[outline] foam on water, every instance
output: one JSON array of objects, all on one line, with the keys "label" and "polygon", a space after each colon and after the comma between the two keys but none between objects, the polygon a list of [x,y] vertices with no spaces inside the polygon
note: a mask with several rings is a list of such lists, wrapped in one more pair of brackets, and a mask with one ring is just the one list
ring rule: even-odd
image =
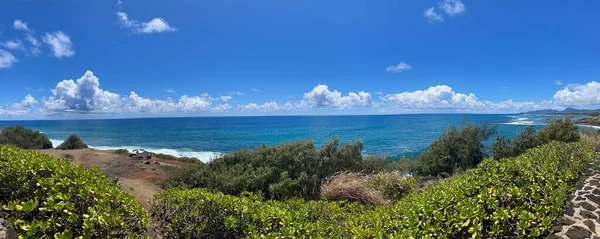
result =
[{"label": "foam on water", "polygon": [[[88,145],[89,149],[90,148],[101,150],[106,150],[127,149],[131,151],[135,149],[144,149],[151,152],[164,154],[171,155],[178,157],[190,157],[197,158],[203,162],[208,162],[222,155],[220,152],[200,151],[201,152],[182,149],[160,149],[150,148],[138,146],[98,146]],[[50,139],[54,147],[56,147],[62,144],[63,140]]]},{"label": "foam on water", "polygon": [[535,123],[537,122],[533,120],[529,120],[529,118],[525,117],[521,117],[517,118],[517,116],[509,116],[507,117],[512,118],[510,122],[503,123],[501,124],[510,125],[539,125],[539,123]]}]

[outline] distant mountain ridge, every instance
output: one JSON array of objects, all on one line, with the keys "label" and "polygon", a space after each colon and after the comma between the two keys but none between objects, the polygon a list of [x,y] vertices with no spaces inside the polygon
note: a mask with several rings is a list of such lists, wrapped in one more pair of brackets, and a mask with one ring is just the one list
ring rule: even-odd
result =
[{"label": "distant mountain ridge", "polygon": [[591,110],[587,109],[581,109],[567,108],[563,110],[544,109],[542,110],[529,111],[527,112],[523,112],[520,114],[571,114],[592,115],[600,115],[600,109],[595,109]]}]

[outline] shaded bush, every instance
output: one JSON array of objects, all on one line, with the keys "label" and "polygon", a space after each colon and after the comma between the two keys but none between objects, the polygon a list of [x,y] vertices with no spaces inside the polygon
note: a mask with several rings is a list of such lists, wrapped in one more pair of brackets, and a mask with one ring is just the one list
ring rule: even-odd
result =
[{"label": "shaded bush", "polygon": [[73,134],[72,134],[67,137],[67,138],[62,144],[57,147],[55,149],[66,150],[81,149],[88,148],[87,144],[84,143],[77,135]]},{"label": "shaded bush", "polygon": [[487,140],[492,135],[496,133],[496,127],[490,127],[486,122],[481,126],[477,126],[470,123],[462,122],[459,128],[452,126],[444,131],[442,135],[430,145],[428,149],[421,154],[418,158],[418,168],[417,170],[420,175],[436,175],[443,172],[450,173],[456,170],[462,170],[472,168],[479,164],[486,156],[483,141]]},{"label": "shaded bush", "polygon": [[528,126],[514,137],[512,141],[502,136],[497,136],[496,140],[493,145],[490,151],[492,156],[497,159],[507,157],[513,157],[519,155],[529,149],[548,143],[552,141],[571,142],[579,141],[580,138],[577,126],[573,120],[569,117],[554,119],[547,120],[547,124],[540,131],[536,131],[533,126]]},{"label": "shaded bush", "polygon": [[153,155],[158,158],[168,160],[179,161],[189,163],[203,163],[200,159],[192,157],[178,157],[171,155],[161,153],[157,153]]},{"label": "shaded bush", "polygon": [[321,182],[338,171],[350,171],[357,172],[361,170],[363,146],[361,142],[348,143],[341,145],[335,136],[319,149],[309,140],[281,144],[277,146],[260,146],[252,150],[245,149],[224,155],[202,166],[169,170],[168,175],[165,181],[167,187],[182,186],[192,188],[201,187],[219,191],[228,194],[239,195],[243,192],[253,192],[269,199],[285,199],[297,197],[307,199],[319,199]]},{"label": "shaded bush", "polygon": [[121,155],[129,155],[130,151],[129,153],[129,150],[125,149],[118,149],[114,151],[116,152],[114,153]]},{"label": "shaded bush", "polygon": [[381,192],[368,185],[364,175],[357,173],[342,172],[332,176],[321,187],[321,198],[331,201],[339,201],[358,202],[364,205],[380,206],[389,204],[389,201],[385,200]]},{"label": "shaded bush", "polygon": [[52,144],[50,140],[43,134],[38,131],[33,130],[25,128],[21,126],[17,126],[15,127],[7,127],[0,130],[0,144],[8,144],[16,146],[21,148],[28,149],[45,149],[52,148]]},{"label": "shaded bush", "polygon": [[516,158],[488,159],[462,174],[426,188],[420,193],[409,194],[391,206],[365,207],[355,203],[289,200],[285,201],[260,200],[254,196],[242,197],[227,196],[220,193],[210,193],[202,189],[186,190],[168,190],[156,196],[152,210],[152,216],[161,229],[160,235],[167,238],[177,237],[188,238],[216,238],[221,235],[227,238],[444,238],[541,238],[548,233],[561,212],[567,198],[585,165],[593,161],[594,154],[593,149],[580,143],[553,142],[527,151]]},{"label": "shaded bush", "polygon": [[4,212],[19,234],[25,238],[73,238],[81,236],[85,238],[113,238],[140,237],[146,234],[146,226],[149,220],[142,207],[132,196],[125,193],[97,168],[89,169],[71,164],[68,159],[59,159],[35,152],[27,151],[10,146],[0,146],[0,205],[4,205],[0,209]]}]

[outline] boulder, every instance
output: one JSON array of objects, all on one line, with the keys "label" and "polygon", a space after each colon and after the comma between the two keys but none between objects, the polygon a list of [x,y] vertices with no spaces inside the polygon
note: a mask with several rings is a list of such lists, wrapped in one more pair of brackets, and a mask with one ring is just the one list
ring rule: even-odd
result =
[{"label": "boulder", "polygon": [[17,239],[17,235],[11,223],[6,219],[0,215],[0,239]]}]

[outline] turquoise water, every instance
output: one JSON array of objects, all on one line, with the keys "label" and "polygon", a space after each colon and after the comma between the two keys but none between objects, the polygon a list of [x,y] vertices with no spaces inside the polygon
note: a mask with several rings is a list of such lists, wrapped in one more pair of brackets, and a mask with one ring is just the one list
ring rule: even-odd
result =
[{"label": "turquoise water", "polygon": [[420,115],[341,116],[296,116],[256,117],[222,117],[176,118],[124,119],[100,120],[20,121],[0,121],[0,127],[18,125],[42,131],[53,141],[54,146],[58,146],[69,134],[77,134],[93,148],[106,149],[128,148],[126,149],[144,148],[148,150],[180,156],[198,157],[204,161],[209,160],[219,154],[243,148],[253,148],[261,144],[273,144],[311,138],[317,145],[321,145],[336,134],[342,141],[361,140],[364,144],[364,154],[384,154],[392,156],[404,155],[413,156],[421,152],[449,126],[460,123],[464,119],[479,125],[487,120],[490,124],[498,124],[498,133],[511,137],[527,125],[542,127],[544,120],[550,116],[540,115],[473,115],[451,114],[425,114]]}]

